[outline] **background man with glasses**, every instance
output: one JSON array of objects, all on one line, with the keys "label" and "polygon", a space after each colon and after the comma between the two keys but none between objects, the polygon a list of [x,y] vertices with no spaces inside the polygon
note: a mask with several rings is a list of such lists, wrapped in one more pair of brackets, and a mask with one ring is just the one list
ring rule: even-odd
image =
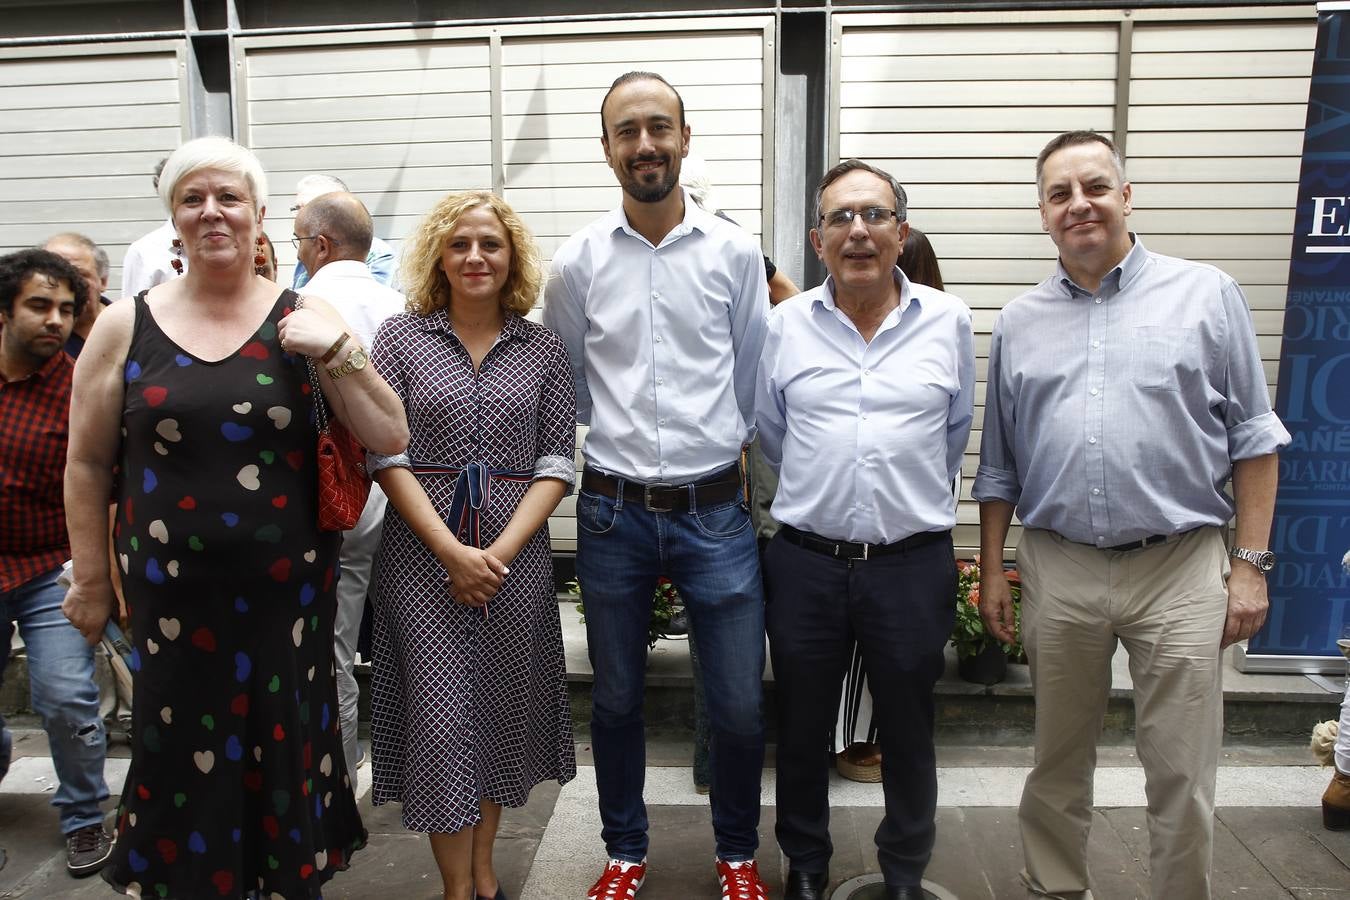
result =
[{"label": "background man with glasses", "polygon": [[[382,321],[405,310],[406,300],[402,294],[379,283],[366,261],[372,242],[372,220],[363,202],[348,192],[331,192],[312,199],[296,215],[293,243],[310,276],[300,293],[329,301],[356,333],[350,336],[359,346],[369,348]],[[340,720],[347,768],[353,777],[362,758],[357,736],[359,691],[353,672],[358,638],[367,594],[373,575],[374,556],[381,537],[387,499],[378,484],[372,484],[368,501],[356,526],[345,533],[341,551],[335,627],[335,652]]]},{"label": "background man with glasses", "polygon": [[816,223],[809,239],[830,274],[823,285],[781,303],[772,313],[758,376],[757,423],[764,456],[781,476],[772,514],[783,526],[765,550],[766,619],[775,678],[778,722],[776,835],[790,866],[785,898],[811,900],[826,896],[830,856],[827,750],[844,675],[856,639],[873,692],[875,718],[879,726],[886,814],[874,837],[890,900],[925,897],[919,885],[934,846],[937,786],[933,737],[933,687],[944,669],[944,646],[953,623],[956,572],[951,533],[956,520],[951,484],[961,462],[973,416],[974,361],[971,313],[959,298],[909,281],[895,264],[908,232],[906,192],[890,174],[856,159],[830,169],[816,191]]},{"label": "background man with glasses", "polygon": [[[388,287],[397,287],[397,257],[391,245],[375,236],[372,231],[370,246],[364,260],[376,281]],[[315,197],[334,192],[348,193],[349,189],[341,179],[327,174],[313,173],[301,177],[296,183],[296,202],[291,208],[291,212],[299,214]],[[315,273],[301,260],[294,269],[292,288],[299,291]]]}]

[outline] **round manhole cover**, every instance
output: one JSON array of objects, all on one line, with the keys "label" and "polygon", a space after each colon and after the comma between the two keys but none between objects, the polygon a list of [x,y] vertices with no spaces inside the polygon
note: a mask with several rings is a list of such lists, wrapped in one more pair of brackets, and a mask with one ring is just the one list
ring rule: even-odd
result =
[{"label": "round manhole cover", "polygon": [[[882,874],[870,874],[856,877],[839,885],[831,895],[831,900],[885,900],[885,887]],[[955,895],[938,885],[928,880],[924,880],[920,883],[925,893],[926,900],[959,900]]]}]

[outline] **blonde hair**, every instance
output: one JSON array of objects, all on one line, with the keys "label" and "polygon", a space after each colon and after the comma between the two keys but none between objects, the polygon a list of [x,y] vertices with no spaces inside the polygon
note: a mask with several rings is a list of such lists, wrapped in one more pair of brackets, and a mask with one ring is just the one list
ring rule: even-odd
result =
[{"label": "blonde hair", "polygon": [[531,232],[511,206],[494,194],[482,190],[450,193],[437,203],[421,222],[406,244],[400,279],[406,290],[409,311],[425,316],[450,305],[452,300],[450,284],[440,265],[446,241],[464,214],[479,207],[486,207],[493,211],[506,230],[511,243],[510,271],[499,298],[504,310],[523,316],[533,308],[541,290],[543,281],[541,258]]}]

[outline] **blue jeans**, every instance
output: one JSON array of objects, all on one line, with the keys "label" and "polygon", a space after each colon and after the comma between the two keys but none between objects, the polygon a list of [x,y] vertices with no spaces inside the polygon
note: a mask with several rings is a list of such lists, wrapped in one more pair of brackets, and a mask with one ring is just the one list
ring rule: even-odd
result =
[{"label": "blue jeans", "polygon": [[61,570],[55,569],[0,595],[0,621],[16,622],[27,649],[32,708],[42,717],[59,786],[51,802],[58,810],[63,834],[102,822],[104,816],[98,804],[110,796],[104,778],[107,733],[99,712],[99,695],[94,680],[93,650],[60,611],[65,592],[56,582]]},{"label": "blue jeans", "polygon": [[577,569],[584,602],[589,656],[594,672],[591,730],[603,838],[609,857],[636,862],[646,858],[648,822],[643,797],[645,754],[643,703],[648,626],[655,584],[662,574],[674,581],[697,633],[710,728],[711,810],[718,857],[730,861],[753,859],[758,845],[761,773],[764,753],[762,686],[765,652],[763,595],[756,539],[745,505],[738,499],[702,508],[693,507],[687,512],[650,512],[640,505],[582,490],[577,501],[578,538]]}]

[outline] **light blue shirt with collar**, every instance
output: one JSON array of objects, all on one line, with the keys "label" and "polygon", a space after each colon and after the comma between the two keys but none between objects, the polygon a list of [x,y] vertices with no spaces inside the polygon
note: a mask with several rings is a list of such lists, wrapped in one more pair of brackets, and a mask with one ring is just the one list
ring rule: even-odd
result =
[{"label": "light blue shirt with collar", "polygon": [[971,312],[958,297],[909,281],[898,268],[893,270],[901,298],[868,342],[834,300],[834,279],[778,305],[771,316],[758,376],[757,417],[760,448],[781,479],[771,513],[777,521],[830,539],[872,543],[893,543],[920,532],[949,530],[956,524],[956,510],[950,483],[959,470],[972,423],[975,369]]},{"label": "light blue shirt with collar", "polygon": [[[397,255],[390,244],[374,236],[365,262],[375,280],[384,286],[397,289],[396,279]],[[306,285],[312,277],[302,262],[297,260],[293,274],[292,289],[298,291]]]},{"label": "light blue shirt with collar", "polygon": [[575,383],[578,422],[590,425],[582,451],[587,464],[613,475],[644,482],[686,483],[735,463],[744,444],[753,436],[755,375],[769,307],[762,252],[753,238],[739,227],[703,211],[685,191],[685,218],[655,246],[631,227],[621,206],[572,236],[554,255],[542,321],[560,335],[567,349]]},{"label": "light blue shirt with collar", "polygon": [[1234,461],[1273,453],[1291,440],[1288,432],[1273,413],[1250,314],[1242,291],[1233,279],[1215,267],[1149,252],[1133,233],[1133,248],[1092,293],[1074,284],[1060,263],[1051,277],[1007,305],[995,323],[991,345],[980,465],[972,493],[977,500],[1001,500],[1014,504],[1024,526],[1051,530],[1073,541],[1106,547],[1204,526],[1225,526],[1235,509],[1225,489]]}]

